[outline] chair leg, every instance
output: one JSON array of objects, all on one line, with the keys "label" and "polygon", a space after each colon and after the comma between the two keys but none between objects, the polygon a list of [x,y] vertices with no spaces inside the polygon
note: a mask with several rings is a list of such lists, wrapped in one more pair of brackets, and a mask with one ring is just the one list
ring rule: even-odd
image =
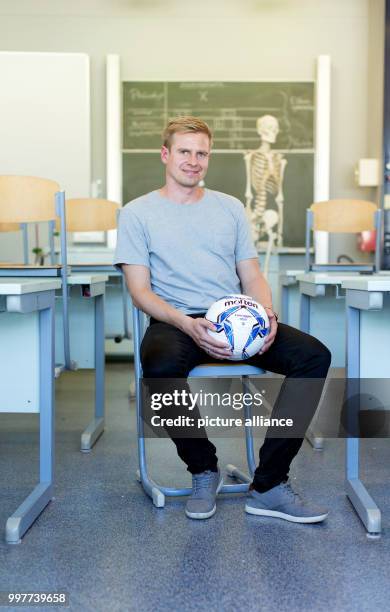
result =
[{"label": "chair leg", "polygon": [[[246,453],[249,475],[231,464],[226,465],[226,470],[229,476],[243,483],[249,484],[252,482],[256,466],[254,451],[253,437],[252,426],[248,425],[245,425],[245,433]],[[244,415],[245,421],[252,419],[252,413],[251,406],[245,405]],[[249,392],[248,383],[248,377],[243,375],[242,379],[243,393]]]},{"label": "chair leg", "polygon": [[152,500],[154,505],[160,508],[165,506],[165,496],[174,497],[183,496],[191,494],[192,488],[187,487],[185,488],[176,488],[161,486],[149,477],[147,467],[145,447],[145,439],[143,435],[138,437],[138,445],[139,467],[136,473],[136,478],[141,484],[144,490]]},{"label": "chair leg", "polygon": [[138,454],[139,466],[139,470],[137,470],[137,479],[141,484],[144,490],[147,494],[153,500],[153,504],[157,507],[164,507],[165,503],[165,497],[163,493],[159,488],[154,481],[149,478],[147,468],[146,454],[144,432],[144,426],[142,416],[142,394],[141,381],[138,377],[136,381],[136,400],[137,422]]},{"label": "chair leg", "polygon": [[144,490],[152,500],[155,507],[161,508],[165,506],[165,495],[156,484],[153,480],[149,478],[147,471],[145,448],[145,440],[143,436],[138,438],[139,470],[137,470],[137,479],[141,484]]},{"label": "chair leg", "polygon": [[[183,488],[178,488],[161,486],[149,477],[148,472],[146,456],[146,447],[144,433],[144,426],[142,416],[142,397],[141,380],[136,374],[136,398],[137,416],[138,450],[139,468],[136,473],[137,480],[140,482],[145,492],[152,500],[155,506],[161,508],[165,506],[165,497],[176,497],[190,495],[193,489],[189,487]],[[256,466],[255,461],[253,445],[252,428],[248,426],[245,430],[248,466],[251,476],[245,473],[234,466],[229,464],[226,468],[228,474],[237,480],[238,484],[233,484],[225,485],[221,488],[220,493],[245,493],[248,489],[250,483]],[[245,407],[245,418],[251,418],[251,411],[250,407]],[[245,379],[244,386],[246,390],[247,381]]]},{"label": "chair leg", "polygon": [[159,508],[165,507],[165,496],[180,496],[192,494],[192,488],[175,488],[160,486],[149,477],[146,456],[146,447],[144,433],[144,425],[142,417],[142,391],[140,378],[136,378],[136,398],[137,420],[138,448],[138,452],[139,468],[136,474],[137,479],[141,484],[145,492],[152,500],[154,505]]}]

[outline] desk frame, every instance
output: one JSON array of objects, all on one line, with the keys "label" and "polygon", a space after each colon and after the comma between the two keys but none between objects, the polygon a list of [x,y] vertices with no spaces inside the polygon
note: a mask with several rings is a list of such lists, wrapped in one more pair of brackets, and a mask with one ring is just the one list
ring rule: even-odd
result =
[{"label": "desk frame", "polygon": [[104,344],[105,340],[104,331],[104,299],[105,283],[99,283],[100,287],[96,289],[103,292],[95,295],[91,294],[91,299],[94,299],[95,323],[95,344],[94,348],[95,366],[95,410],[94,417],[82,434],[81,437],[81,452],[90,452],[97,439],[104,433],[105,417],[105,357]]},{"label": "desk frame", "polygon": [[125,280],[124,275],[111,264],[71,264],[71,270],[72,274],[87,273],[101,273],[106,274],[110,277],[120,277],[121,279],[122,298],[123,304],[122,308],[123,312],[123,335],[118,335],[114,336],[115,342],[119,343],[123,339],[132,339],[129,322],[129,314],[131,306]]},{"label": "desk frame", "polygon": [[6,542],[10,544],[19,544],[22,537],[51,500],[53,495],[54,451],[54,308],[55,294],[54,290],[40,292],[18,295],[10,295],[6,297],[6,308],[7,312],[26,313],[39,312],[39,366],[40,428],[39,483],[30,494],[7,520],[5,536]]},{"label": "desk frame", "polygon": [[[93,300],[94,318],[94,355],[93,359],[95,375],[94,406],[94,417],[81,435],[81,443],[80,450],[83,452],[90,452],[98,439],[104,433],[105,419],[105,358],[104,309],[104,304],[106,280],[92,280],[84,282],[74,282],[74,277],[79,276],[76,274],[68,276],[68,290],[79,290],[81,295],[76,300]],[[72,350],[72,346],[73,338],[70,338],[70,354],[75,358],[72,362],[77,370],[77,357]],[[72,300],[69,300],[68,313],[70,318],[72,311]]]},{"label": "desk frame", "polygon": [[280,283],[279,283],[281,298],[281,320],[283,323],[291,325],[289,317],[290,299],[290,288],[298,285],[299,284],[296,278],[297,274],[302,274],[305,272],[302,270],[298,270],[290,271],[288,270],[280,274]]},{"label": "desk frame", "polygon": [[[381,531],[381,512],[377,505],[366,489],[359,476],[359,453],[360,439],[347,437],[346,442],[346,478],[345,483],[346,493],[352,505],[366,528],[368,535],[379,535]],[[379,292],[372,292],[346,289],[346,298],[347,335],[346,354],[346,364],[347,384],[349,379],[360,378],[360,310],[377,310],[383,308],[383,294]]]},{"label": "desk frame", "polygon": [[[323,297],[326,296],[326,290],[327,286],[334,287],[336,292],[335,299],[344,299],[344,295],[340,295],[340,289],[343,281],[336,278],[334,284],[330,283],[315,283],[302,280],[298,280],[300,295],[300,330],[309,334],[311,333],[311,311],[310,313],[311,298]],[[316,450],[322,450],[324,446],[324,439],[314,433],[312,429],[309,428],[306,436],[308,440]],[[325,383],[324,394],[326,393],[327,383]]]}]

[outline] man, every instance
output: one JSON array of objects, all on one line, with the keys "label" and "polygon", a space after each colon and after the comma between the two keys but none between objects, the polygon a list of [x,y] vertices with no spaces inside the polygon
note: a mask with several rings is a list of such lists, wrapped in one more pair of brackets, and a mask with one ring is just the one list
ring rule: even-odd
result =
[{"label": "man", "polygon": [[[134,304],[152,318],[142,343],[141,356],[144,378],[185,379],[192,368],[203,362],[228,359],[231,351],[227,345],[212,338],[206,331],[215,327],[203,317],[211,303],[227,294],[238,293],[247,294],[265,306],[270,322],[270,331],[263,349],[248,362],[286,377],[274,409],[287,415],[292,404],[304,403],[312,416],[315,412],[330,363],[330,353],[319,341],[287,325],[279,324],[273,309],[270,289],[260,270],[256,251],[251,240],[243,205],[233,197],[200,187],[208,168],[212,137],[208,124],[194,117],[181,117],[169,122],[164,132],[161,159],[166,171],[166,181],[163,187],[129,203],[121,213],[115,264],[121,266]],[[249,492],[245,508],[248,513],[282,518],[296,522],[318,522],[326,519],[327,511],[304,502],[289,486],[288,477],[290,464],[302,444],[302,438],[267,437],[260,450],[260,461]],[[186,516],[196,519],[210,518],[216,511],[216,495],[222,484],[215,447],[204,434],[202,438],[181,437],[173,431],[171,435],[179,455],[192,475],[193,490],[186,504]],[[298,396],[296,379],[312,379],[304,398]]]}]

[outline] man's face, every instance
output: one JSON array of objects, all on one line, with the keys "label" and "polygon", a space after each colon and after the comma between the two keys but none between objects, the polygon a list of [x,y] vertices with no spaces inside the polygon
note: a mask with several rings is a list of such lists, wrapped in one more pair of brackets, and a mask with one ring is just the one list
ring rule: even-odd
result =
[{"label": "man's face", "polygon": [[170,150],[164,145],[161,150],[161,158],[166,167],[166,174],[179,185],[185,187],[195,187],[205,177],[208,166],[210,150],[210,142],[206,133],[174,133]]}]

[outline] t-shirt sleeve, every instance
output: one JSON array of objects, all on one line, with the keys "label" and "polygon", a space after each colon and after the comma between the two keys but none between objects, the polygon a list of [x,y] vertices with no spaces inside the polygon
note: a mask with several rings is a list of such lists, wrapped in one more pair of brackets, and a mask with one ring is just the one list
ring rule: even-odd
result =
[{"label": "t-shirt sleeve", "polygon": [[243,206],[240,202],[238,209],[237,226],[236,257],[236,262],[247,259],[258,257],[257,251],[254,245],[252,237],[250,225]]},{"label": "t-shirt sleeve", "polygon": [[142,265],[150,268],[149,254],[147,240],[144,227],[141,221],[135,213],[129,207],[121,211],[119,218],[117,243],[113,262],[116,268],[121,269],[121,264],[129,264]]}]

